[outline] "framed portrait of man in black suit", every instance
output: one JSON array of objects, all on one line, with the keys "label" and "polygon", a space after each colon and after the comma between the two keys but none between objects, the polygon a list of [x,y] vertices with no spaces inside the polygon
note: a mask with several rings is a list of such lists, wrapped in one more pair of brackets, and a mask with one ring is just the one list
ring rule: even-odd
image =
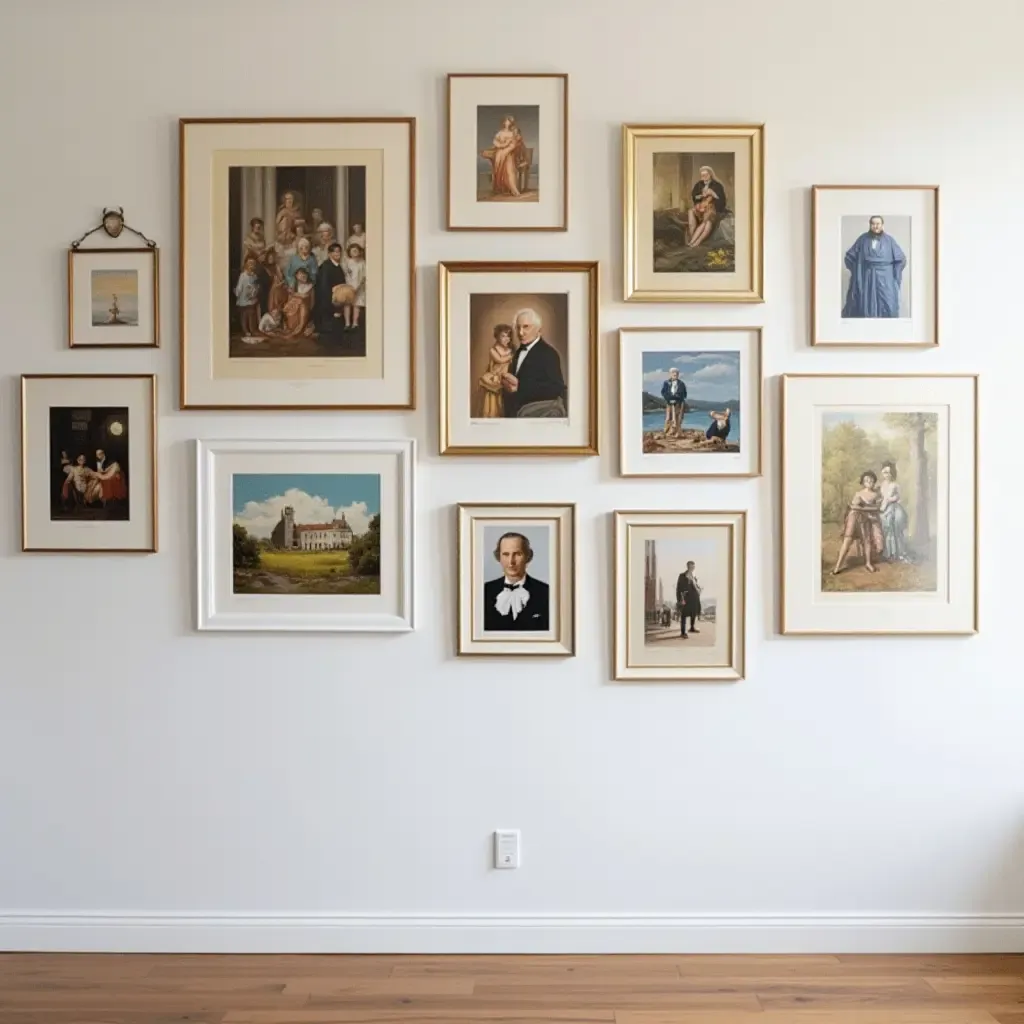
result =
[{"label": "framed portrait of man in black suit", "polygon": [[459,571],[458,654],[531,655],[574,655],[574,561],[575,505],[494,506],[463,504],[459,506]]},{"label": "framed portrait of man in black suit", "polygon": [[439,267],[441,324],[441,454],[507,455],[528,454],[578,455],[597,454],[597,265],[593,263],[441,263]]}]

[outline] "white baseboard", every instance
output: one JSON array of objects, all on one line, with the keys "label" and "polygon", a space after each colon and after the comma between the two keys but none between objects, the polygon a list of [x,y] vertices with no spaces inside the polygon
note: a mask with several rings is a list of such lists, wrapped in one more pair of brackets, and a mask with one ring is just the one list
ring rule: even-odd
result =
[{"label": "white baseboard", "polygon": [[181,914],[0,912],[0,951],[243,953],[735,953],[913,953],[1024,952],[1024,914],[942,915],[686,915],[320,914],[298,915],[250,914]]}]

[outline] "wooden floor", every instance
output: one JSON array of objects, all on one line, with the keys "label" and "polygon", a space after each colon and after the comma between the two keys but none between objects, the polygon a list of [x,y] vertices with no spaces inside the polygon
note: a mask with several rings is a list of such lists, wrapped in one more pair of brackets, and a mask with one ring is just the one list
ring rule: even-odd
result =
[{"label": "wooden floor", "polygon": [[37,954],[0,954],[0,1024],[366,1024],[474,1024],[843,1024],[1024,1024],[1024,956],[809,956],[787,957],[665,956],[252,956]]}]

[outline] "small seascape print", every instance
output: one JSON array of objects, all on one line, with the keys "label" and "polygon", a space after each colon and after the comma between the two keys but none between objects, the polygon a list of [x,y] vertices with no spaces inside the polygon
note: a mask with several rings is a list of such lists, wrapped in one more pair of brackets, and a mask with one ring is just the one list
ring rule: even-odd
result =
[{"label": "small seascape print", "polygon": [[138,271],[134,269],[93,269],[90,277],[91,322],[93,327],[138,327],[139,320]]}]

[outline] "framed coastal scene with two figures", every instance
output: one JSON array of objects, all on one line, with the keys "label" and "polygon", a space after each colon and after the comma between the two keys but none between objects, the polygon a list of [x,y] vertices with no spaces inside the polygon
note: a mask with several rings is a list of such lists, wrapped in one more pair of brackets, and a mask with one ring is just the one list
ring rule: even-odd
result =
[{"label": "framed coastal scene with two figures", "polygon": [[441,360],[440,385],[440,449],[444,455],[597,454],[597,263],[457,263],[439,264]]},{"label": "framed coastal scene with two figures", "polygon": [[881,186],[819,185],[812,188],[812,345],[934,346],[938,344],[938,213],[939,191],[937,186]]},{"label": "framed coastal scene with two figures", "polygon": [[972,633],[977,629],[977,378],[953,375],[787,375],[783,377],[783,524],[782,633]]},{"label": "framed coastal scene with two figures", "polygon": [[413,321],[414,120],[410,119],[326,119],[181,121],[182,407],[193,408],[411,408],[414,396]]},{"label": "framed coastal scene with two figures", "polygon": [[624,237],[624,298],[632,301],[763,302],[763,125],[688,126],[623,125]]},{"label": "framed coastal scene with two figures", "polygon": [[568,191],[568,76],[564,74],[453,74],[448,75],[448,137],[447,226],[449,230],[562,231],[567,229]]},{"label": "framed coastal scene with two figures", "polygon": [[620,379],[620,471],[623,476],[754,476],[761,473],[762,421],[761,328],[624,328],[619,331]]}]

